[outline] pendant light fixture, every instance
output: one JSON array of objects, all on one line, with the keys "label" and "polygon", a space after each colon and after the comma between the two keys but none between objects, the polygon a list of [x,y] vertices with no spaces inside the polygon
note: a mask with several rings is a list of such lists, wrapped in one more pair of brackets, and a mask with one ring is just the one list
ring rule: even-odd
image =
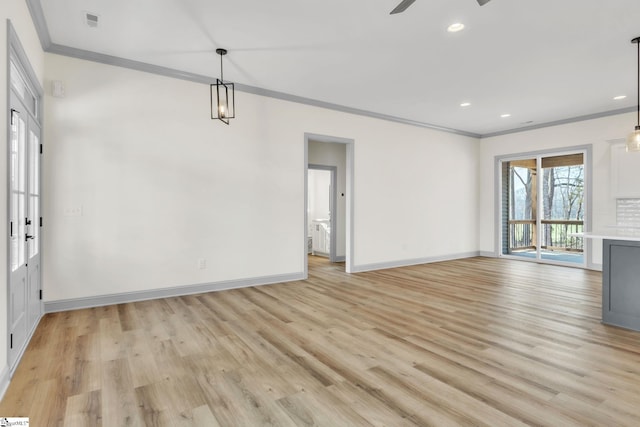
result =
[{"label": "pendant light fixture", "polygon": [[637,52],[638,68],[637,72],[638,84],[637,91],[638,89],[638,93],[637,118],[637,123],[634,131],[628,136],[626,145],[626,149],[628,152],[635,151],[635,152],[640,151],[640,37],[635,37],[631,42],[637,45]]},{"label": "pendant light fixture", "polygon": [[229,125],[229,119],[235,118],[235,107],[234,84],[229,82],[224,83],[223,74],[223,56],[227,54],[227,50],[219,48],[215,52],[220,55],[220,79],[216,79],[216,83],[210,85],[211,105],[211,119],[217,119]]}]

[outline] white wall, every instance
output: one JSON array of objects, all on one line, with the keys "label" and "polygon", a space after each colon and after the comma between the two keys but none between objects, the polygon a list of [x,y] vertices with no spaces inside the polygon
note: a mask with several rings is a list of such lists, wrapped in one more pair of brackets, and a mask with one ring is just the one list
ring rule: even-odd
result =
[{"label": "white wall", "polygon": [[397,132],[401,127],[397,125],[381,129],[372,129],[372,138],[365,144],[355,144],[355,158],[367,160],[355,162],[356,203],[355,249],[358,263],[383,263],[395,260],[433,258],[448,254],[474,253],[478,250],[477,237],[477,172],[478,140],[409,127],[405,128],[401,137]]},{"label": "white wall", "polygon": [[[304,133],[331,135],[355,140],[354,265],[465,253],[477,250],[475,185],[478,140],[470,138],[243,93],[236,93],[237,117],[229,127],[209,119],[208,86],[56,55],[46,54],[46,79],[65,82],[66,98],[46,98],[45,131],[48,146],[44,161],[46,224],[44,279],[46,301],[51,301],[253,277],[261,277],[304,272]],[[207,269],[197,269],[198,258],[207,259]],[[81,206],[82,216],[64,215]],[[382,223],[385,231],[372,233]]]},{"label": "white wall", "polygon": [[[7,119],[8,115],[7,108],[8,99],[7,86],[7,63],[8,59],[7,42],[7,19],[10,20],[27,55],[34,71],[42,84],[44,56],[27,8],[25,0],[2,0],[2,6],[0,10],[0,22],[2,23],[0,33],[0,117],[1,153],[5,153],[3,158],[0,162],[0,199],[6,203],[7,197],[7,167],[6,154],[8,149],[7,144]],[[0,291],[0,348],[0,380],[7,365],[7,318],[6,314],[8,309],[7,298],[8,291],[7,244],[0,244],[0,260],[6,260],[0,263],[0,277],[2,277],[3,285]],[[7,237],[7,209],[0,209],[0,235]]]},{"label": "white wall", "polygon": [[336,185],[337,197],[335,213],[336,217],[336,231],[332,230],[336,235],[336,257],[346,257],[346,144],[320,142],[311,140],[308,144],[308,163],[313,164],[336,167]]},{"label": "white wall", "polygon": [[[553,150],[584,145],[592,145],[592,198],[592,229],[601,229],[605,226],[615,224],[615,199],[611,196],[610,185],[611,170],[610,163],[610,141],[622,139],[633,130],[635,115],[630,113],[585,121],[483,139],[480,143],[480,174],[479,235],[481,252],[493,253],[497,252],[495,241],[495,156],[545,150]],[[595,240],[593,246],[591,261],[595,264],[602,264],[601,241]],[[637,176],[640,182],[640,170]]]}]

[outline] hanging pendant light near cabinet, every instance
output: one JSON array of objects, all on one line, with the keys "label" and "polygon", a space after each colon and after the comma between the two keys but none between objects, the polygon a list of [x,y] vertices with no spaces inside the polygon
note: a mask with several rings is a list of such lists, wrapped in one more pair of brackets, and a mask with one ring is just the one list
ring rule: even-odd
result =
[{"label": "hanging pendant light near cabinet", "polygon": [[636,37],[631,42],[637,45],[637,50],[638,70],[637,74],[638,82],[638,88],[637,86],[638,93],[637,118],[637,123],[634,131],[628,136],[627,140],[626,149],[628,152],[635,151],[635,152],[640,151],[640,37]]},{"label": "hanging pendant light near cabinet", "polygon": [[227,49],[216,49],[216,53],[220,55],[220,79],[216,79],[216,83],[210,85],[211,105],[211,119],[217,119],[229,125],[229,119],[235,118],[235,107],[234,84],[229,82],[224,82],[223,75],[223,56],[227,54]]}]

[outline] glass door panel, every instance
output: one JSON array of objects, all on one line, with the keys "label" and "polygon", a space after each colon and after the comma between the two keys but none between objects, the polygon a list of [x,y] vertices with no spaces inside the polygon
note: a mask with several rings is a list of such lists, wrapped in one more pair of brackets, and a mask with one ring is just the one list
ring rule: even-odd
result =
[{"label": "glass door panel", "polygon": [[26,164],[26,124],[24,120],[17,111],[13,111],[11,119],[10,178],[10,253],[11,251],[10,264],[11,272],[14,272],[25,264],[25,220],[26,216],[25,207],[25,177],[21,172],[25,170]]},{"label": "glass door panel", "polygon": [[28,212],[29,224],[26,224],[29,236],[28,242],[28,254],[30,262],[39,252],[40,245],[39,242],[39,236],[40,232],[39,228],[40,208],[39,180],[40,170],[40,152],[39,129],[30,129],[29,134],[28,166],[29,174],[29,189],[28,193],[29,201]]},{"label": "glass door panel", "polygon": [[583,248],[583,239],[571,236],[570,234],[583,232],[584,220],[584,162],[582,153],[567,155],[542,158],[542,184],[541,201],[542,209],[541,232],[541,259],[584,264]]},{"label": "glass door panel", "polygon": [[537,227],[536,223],[537,215],[536,195],[537,191],[536,166],[536,159],[524,159],[503,162],[503,213],[507,220],[503,222],[503,232],[506,237],[503,242],[503,254],[532,258],[536,258],[537,238]]}]

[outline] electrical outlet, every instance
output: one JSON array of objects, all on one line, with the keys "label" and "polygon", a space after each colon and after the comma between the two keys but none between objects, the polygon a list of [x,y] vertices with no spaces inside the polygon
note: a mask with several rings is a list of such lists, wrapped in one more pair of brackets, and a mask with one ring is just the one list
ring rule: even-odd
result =
[{"label": "electrical outlet", "polygon": [[197,265],[198,269],[206,269],[206,259],[205,259],[202,258],[197,260]]},{"label": "electrical outlet", "polygon": [[76,206],[69,206],[64,208],[64,216],[82,216],[82,207],[83,206],[80,205]]}]

